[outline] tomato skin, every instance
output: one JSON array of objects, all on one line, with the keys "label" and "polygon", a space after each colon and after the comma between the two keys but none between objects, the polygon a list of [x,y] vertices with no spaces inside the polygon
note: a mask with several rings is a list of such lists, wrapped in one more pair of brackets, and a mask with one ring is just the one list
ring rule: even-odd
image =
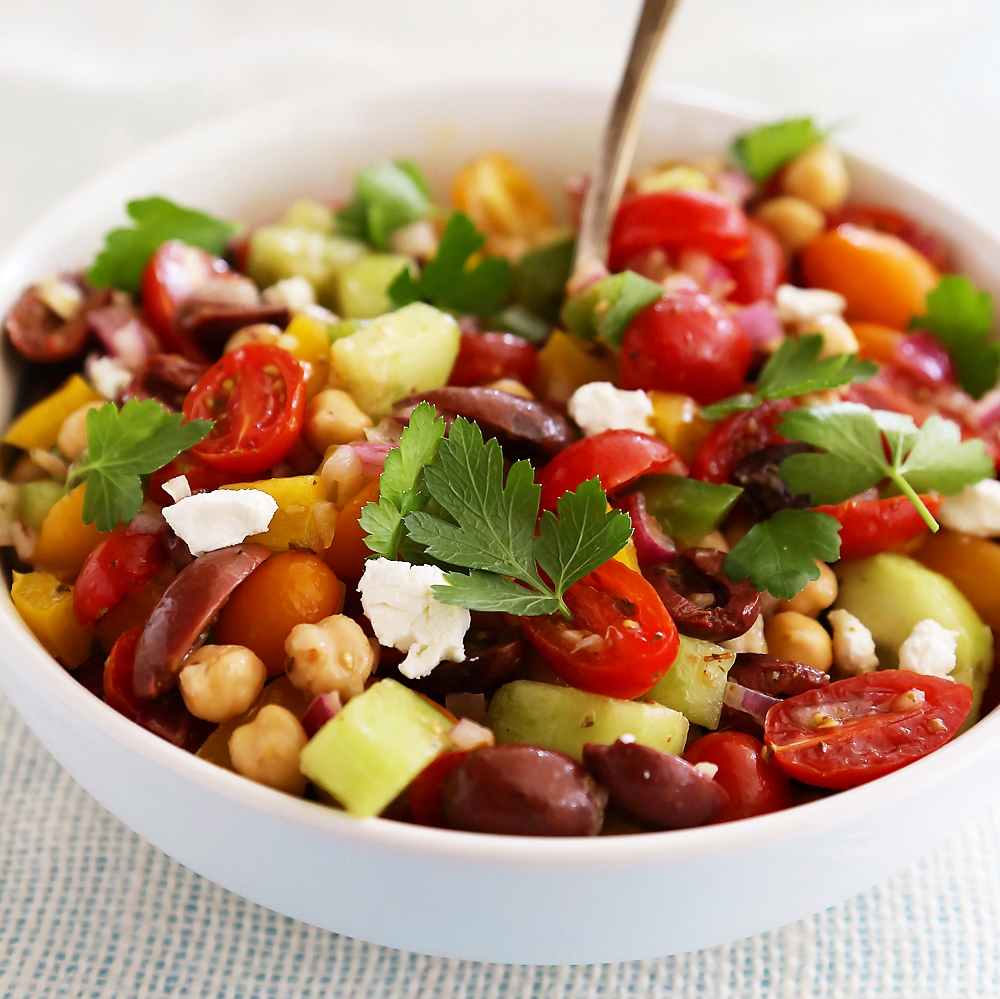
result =
[{"label": "tomato skin", "polygon": [[771,444],[784,443],[787,439],[777,432],[776,427],[782,414],[796,405],[792,399],[768,400],[753,410],[736,413],[718,422],[702,443],[692,463],[690,477],[719,485],[728,482],[738,462],[747,455]]},{"label": "tomato skin", "polygon": [[306,383],[302,367],[288,351],[267,344],[251,343],[227,353],[207,370],[185,398],[183,412],[186,420],[200,418],[216,420],[215,425],[206,438],[189,450],[203,463],[218,470],[246,475],[264,472],[284,459],[300,435],[304,420],[306,400]]},{"label": "tomato skin", "polygon": [[[542,617],[521,617],[520,622],[527,639],[564,681],[579,689],[616,698],[632,700],[648,692],[673,664],[679,645],[678,630],[652,586],[637,572],[612,559],[577,582],[566,591],[564,598],[574,618],[570,623],[559,613]],[[602,636],[600,647],[581,647],[580,631]],[[634,624],[622,627],[626,619]]]},{"label": "tomato skin", "polygon": [[707,294],[684,290],[666,295],[641,311],[633,319],[624,336],[620,361],[619,384],[623,389],[641,389],[686,394],[703,404],[713,403],[736,393],[743,384],[752,359],[752,344],[742,327],[725,308]]},{"label": "tomato skin", "polygon": [[[780,702],[769,710],[765,724],[765,741],[773,752],[774,764],[790,776],[813,786],[841,789],[857,786],[899,769],[945,744],[957,733],[972,707],[972,690],[966,685],[949,679],[898,670],[883,670],[841,680]],[[925,700],[903,706],[898,700],[910,690],[920,690]],[[819,712],[838,720],[840,724],[817,726],[814,721]]]},{"label": "tomato skin", "polygon": [[411,813],[416,823],[423,825],[443,828],[447,826],[444,813],[442,795],[442,784],[450,772],[468,755],[468,751],[445,752],[431,762],[411,783],[408,794]]},{"label": "tomato skin", "polygon": [[146,703],[135,697],[133,686],[133,673],[136,650],[143,629],[140,625],[125,632],[114,643],[104,668],[103,679],[104,700],[110,706],[134,722]]},{"label": "tomato skin", "polygon": [[793,800],[788,779],[782,771],[763,759],[764,744],[749,734],[735,731],[710,732],[693,742],[682,755],[691,764],[710,762],[719,768],[714,780],[729,794],[729,802],[715,818],[713,824],[733,821],[784,809],[793,806]]},{"label": "tomato skin", "polygon": [[769,228],[753,220],[749,220],[750,233],[749,250],[745,256],[726,265],[737,286],[728,297],[732,302],[747,305],[763,299],[774,300],[777,288],[787,280],[787,264],[784,249]]},{"label": "tomato skin", "polygon": [[608,430],[576,441],[555,456],[536,476],[536,480],[541,486],[541,509],[556,510],[559,498],[595,476],[599,478],[606,493],[611,494],[629,486],[645,474],[662,473],[687,475],[687,466],[673,448],[659,439],[636,431],[626,430]]},{"label": "tomato skin", "polygon": [[655,248],[676,251],[686,249],[699,250],[721,261],[736,259],[747,252],[750,242],[750,229],[746,215],[730,201],[713,192],[675,189],[663,191],[626,195],[620,203],[614,222],[610,241],[609,266],[612,271],[621,270],[630,258]]},{"label": "tomato skin", "polygon": [[[841,559],[857,559],[897,549],[918,537],[929,529],[916,509],[906,497],[898,496],[880,499],[851,499],[837,505],[824,505],[816,507],[817,511],[828,514],[840,522]],[[932,516],[937,514],[944,497],[935,494],[920,496]]]},{"label": "tomato skin", "polygon": [[515,379],[526,385],[533,383],[538,361],[538,351],[533,345],[522,338],[510,333],[475,333],[462,331],[459,352],[450,376],[448,384],[456,386],[475,386],[488,384],[503,378]]},{"label": "tomato skin", "polygon": [[95,622],[127,596],[141,588],[144,583],[163,569],[167,563],[167,554],[160,534],[132,534],[124,531],[115,533],[100,543],[87,557],[75,584],[73,596],[74,612],[82,625]]}]

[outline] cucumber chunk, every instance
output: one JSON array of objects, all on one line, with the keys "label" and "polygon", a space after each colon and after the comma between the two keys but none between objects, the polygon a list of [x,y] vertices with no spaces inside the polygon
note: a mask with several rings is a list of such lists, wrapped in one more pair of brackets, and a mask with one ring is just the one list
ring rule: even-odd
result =
[{"label": "cucumber chunk", "polygon": [[338,800],[349,813],[361,817],[377,816],[417,775],[450,744],[449,733],[453,723],[420,696],[393,680],[385,678],[355,697],[309,741],[300,754],[300,769],[303,774]]},{"label": "cucumber chunk", "polygon": [[339,314],[347,318],[374,318],[388,312],[392,306],[388,293],[388,289],[398,274],[405,268],[412,268],[413,262],[411,258],[397,254],[372,254],[360,258],[341,269],[336,278],[338,307]]},{"label": "cucumber chunk", "polygon": [[645,697],[680,712],[691,722],[709,729],[716,729],[720,719],[728,673],[737,655],[709,642],[681,636],[677,657],[668,672]]},{"label": "cucumber chunk", "polygon": [[632,734],[637,742],[676,755],[684,750],[689,721],[679,712],[657,703],[619,700],[566,687],[526,680],[518,680],[501,687],[492,698],[488,714],[488,724],[494,731],[497,743],[519,743],[561,751],[581,762],[584,743],[612,744],[623,735]]},{"label": "cucumber chunk", "polygon": [[39,529],[45,517],[58,500],[64,496],[66,492],[65,486],[50,479],[46,479],[24,483],[20,488],[18,500],[19,504],[20,519],[35,530]]},{"label": "cucumber chunk", "polygon": [[307,200],[300,200],[295,202],[290,206],[281,220],[281,224],[285,226],[319,232],[326,234],[332,233],[334,228],[334,217],[332,211],[326,206],[318,202]]}]

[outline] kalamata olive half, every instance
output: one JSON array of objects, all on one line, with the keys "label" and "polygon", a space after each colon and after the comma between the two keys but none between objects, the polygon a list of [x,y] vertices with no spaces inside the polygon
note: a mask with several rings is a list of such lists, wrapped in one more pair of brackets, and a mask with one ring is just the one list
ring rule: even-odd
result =
[{"label": "kalamata olive half", "polygon": [[186,395],[207,369],[207,365],[187,359],[175,354],[156,353],[149,356],[126,392],[126,398],[155,398],[172,410],[181,411]]},{"label": "kalamata olive half", "polygon": [[799,441],[766,446],[747,455],[738,462],[732,474],[732,482],[745,489],[739,501],[741,505],[755,522],[762,522],[780,510],[789,508],[802,509],[809,506],[809,496],[792,493],[779,474],[780,464],[790,455],[811,450],[811,446]]},{"label": "kalamata olive half", "polygon": [[748,582],[733,583],[723,572],[725,554],[714,549],[692,548],[679,555],[674,562],[643,569],[643,575],[653,585],[681,634],[694,638],[717,642],[733,639],[747,632],[759,616],[760,593]]},{"label": "kalamata olive half", "polygon": [[87,314],[91,310],[107,304],[111,296],[111,289],[92,289],[81,276],[66,274],[60,277],[79,288],[84,300],[77,312],[70,320],[64,320],[45,303],[34,285],[25,291],[7,314],[5,325],[11,342],[21,356],[32,361],[51,363],[67,359],[82,352],[90,337]]},{"label": "kalamata olive half", "polygon": [[830,680],[827,673],[800,663],[765,654],[753,653],[739,653],[728,675],[728,679],[740,685],[772,697],[786,698],[828,685]]},{"label": "kalamata olive half", "polygon": [[431,402],[450,425],[457,415],[478,423],[485,437],[496,437],[510,457],[550,458],[576,440],[577,434],[571,423],[562,415],[539,402],[487,387],[466,387],[449,386],[409,398],[397,404],[392,415],[406,423],[412,410],[421,401]]},{"label": "kalamata olive half", "polygon": [[446,778],[442,788],[445,819],[451,828],[486,833],[529,836],[589,836],[598,834],[602,826],[607,793],[595,783],[583,767],[570,757],[556,751],[518,744],[505,744],[472,751]]},{"label": "kalamata olive half", "polygon": [[583,748],[584,763],[595,778],[608,792],[611,805],[625,817],[634,822],[658,830],[686,828],[708,824],[727,802],[728,796],[723,788],[683,759],[637,743],[619,740],[612,745],[585,744]]},{"label": "kalamata olive half", "polygon": [[209,357],[215,359],[221,356],[225,344],[231,335],[244,327],[261,323],[273,324],[282,328],[287,326],[290,316],[287,307],[266,304],[252,305],[189,301],[182,306],[178,327],[183,336],[189,338]]},{"label": "kalamata olive half", "polygon": [[448,694],[459,692],[488,694],[514,677],[525,655],[526,643],[520,630],[512,628],[482,636],[486,641],[479,640],[472,629],[465,638],[466,658],[462,663],[443,661],[426,677],[414,681],[398,676],[401,682],[442,703]]}]

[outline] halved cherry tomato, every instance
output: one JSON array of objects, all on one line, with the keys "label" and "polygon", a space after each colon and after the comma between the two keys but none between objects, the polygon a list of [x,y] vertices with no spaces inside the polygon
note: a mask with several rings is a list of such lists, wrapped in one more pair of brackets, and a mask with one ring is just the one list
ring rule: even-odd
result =
[{"label": "halved cherry tomato", "polygon": [[705,762],[715,764],[719,769],[713,779],[728,793],[729,802],[713,820],[713,824],[737,820],[780,810],[792,806],[793,800],[788,780],[782,771],[764,760],[764,744],[749,734],[735,731],[711,732],[693,742],[683,754],[685,760],[693,764]]},{"label": "halved cherry tomato", "polygon": [[720,421],[707,436],[698,451],[691,466],[691,477],[700,480],[720,484],[728,482],[738,462],[747,455],[771,444],[783,443],[787,440],[777,432],[776,426],[784,412],[796,405],[792,399],[766,401],[755,409],[737,413]]},{"label": "halved cherry tomato", "polygon": [[729,296],[730,300],[742,304],[751,304],[762,299],[773,300],[778,287],[785,282],[787,274],[786,256],[782,246],[769,228],[750,219],[750,241],[747,255],[726,265],[736,286]]},{"label": "halved cherry tomato", "polygon": [[534,378],[538,360],[538,351],[534,346],[515,334],[490,332],[484,333],[462,332],[459,352],[449,379],[449,384],[457,386],[474,386],[483,385],[505,378],[513,378],[525,385],[530,385]]},{"label": "halved cherry tomato", "polygon": [[707,294],[690,291],[676,291],[663,297],[638,313],[627,328],[623,340],[620,363],[620,386],[625,389],[640,389],[687,394],[703,404],[709,404],[736,393],[744,382],[752,357],[752,345],[744,329],[722,305]]},{"label": "halved cherry tomato", "polygon": [[765,741],[773,752],[774,763],[788,775],[813,786],[840,789],[856,786],[890,773],[944,745],[958,732],[972,705],[972,688],[953,680],[898,670],[884,670],[846,679],[781,701],[769,710],[765,725]]},{"label": "halved cherry tomato", "polygon": [[206,372],[188,394],[183,410],[186,419],[211,419],[216,422],[208,436],[190,451],[207,465],[220,470],[248,475],[263,472],[284,459],[301,433],[306,403],[306,383],[301,366],[288,351],[262,343],[251,343],[227,353]]},{"label": "halved cherry tomato", "polygon": [[697,190],[674,189],[663,191],[626,195],[622,200],[616,215],[610,240],[609,265],[612,271],[621,270],[630,258],[655,248],[673,251],[688,249],[701,251],[716,259],[724,261],[736,259],[747,252],[750,242],[750,230],[746,215],[730,201],[713,192]]},{"label": "halved cherry tomato", "polygon": [[[906,497],[899,496],[880,499],[851,499],[837,505],[823,505],[815,508],[833,517],[842,525],[839,533],[841,540],[840,559],[861,558],[897,549],[918,537],[929,529],[916,509]],[[932,516],[936,514],[944,498],[934,494],[920,496]]]},{"label": "halved cherry tomato", "polygon": [[677,628],[652,586],[639,573],[612,559],[566,590],[565,600],[574,618],[569,622],[559,613],[544,617],[521,617],[520,622],[527,639],[564,681],[579,689],[616,698],[632,700],[648,692],[668,670],[676,657],[679,644]]},{"label": "halved cherry tomato", "polygon": [[150,476],[149,497],[156,503],[162,506],[174,503],[173,498],[163,491],[162,484],[182,474],[187,478],[192,493],[212,491],[224,485],[247,481],[254,477],[210,467],[189,452],[183,453]]},{"label": "halved cherry tomato", "polygon": [[360,526],[361,510],[370,502],[379,502],[379,479],[372,479],[356,495],[349,500],[337,516],[333,542],[323,554],[323,558],[339,579],[354,582],[359,580],[364,571],[366,560],[372,553],[365,543],[366,532]]},{"label": "halved cherry tomato", "polygon": [[143,629],[140,625],[123,633],[114,644],[104,668],[103,681],[104,700],[107,704],[134,722],[146,703],[135,697],[133,686],[133,675],[136,650]]},{"label": "halved cherry tomato", "polygon": [[833,229],[844,223],[875,230],[895,236],[910,244],[931,262],[938,271],[946,272],[951,270],[950,254],[943,241],[904,213],[884,206],[869,204],[852,204],[843,207],[829,217],[828,226]]},{"label": "halved cherry tomato", "polygon": [[468,755],[468,751],[445,752],[430,763],[411,783],[408,794],[411,814],[418,824],[443,828],[446,827],[442,796],[442,785],[448,774]]},{"label": "halved cherry tomato", "polygon": [[167,563],[167,554],[160,534],[134,534],[123,531],[113,534],[101,543],[87,556],[75,585],[73,595],[74,611],[81,624],[92,623],[100,618],[129,594],[140,589],[145,582],[162,570]]},{"label": "halved cherry tomato", "polygon": [[680,457],[669,445],[655,437],[632,430],[609,430],[576,441],[555,456],[537,475],[537,481],[541,486],[541,509],[556,510],[559,498],[565,493],[574,490],[585,481],[598,476],[605,492],[611,494],[627,487],[646,474],[661,473],[687,475],[687,466]]}]

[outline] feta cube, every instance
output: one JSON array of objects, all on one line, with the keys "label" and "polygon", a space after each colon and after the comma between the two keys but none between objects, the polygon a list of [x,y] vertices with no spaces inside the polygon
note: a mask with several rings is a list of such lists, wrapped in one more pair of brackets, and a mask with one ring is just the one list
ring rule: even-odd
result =
[{"label": "feta cube", "polygon": [[111,357],[93,354],[87,357],[85,364],[85,373],[88,381],[95,390],[109,400],[116,400],[131,383],[133,379],[133,372],[118,360]]},{"label": "feta cube", "polygon": [[956,655],[959,632],[948,630],[933,619],[927,618],[917,623],[899,649],[899,669],[932,676],[947,677],[956,667]]},{"label": "feta cube", "polygon": [[163,509],[164,518],[177,535],[185,541],[194,556],[241,543],[248,537],[266,531],[278,507],[273,497],[260,490],[252,489],[224,490],[220,489],[188,496]]},{"label": "feta cube", "polygon": [[993,537],[1000,536],[1000,482],[995,479],[984,479],[979,482],[966,486],[960,493],[946,498],[938,513],[938,520],[945,526],[953,530],[982,537]]},{"label": "feta cube", "polygon": [[875,644],[871,631],[854,615],[843,609],[829,611],[828,619],[833,631],[832,647],[834,664],[841,673],[852,676],[875,670],[879,664],[875,649]]},{"label": "feta cube", "polygon": [[161,487],[165,493],[171,497],[175,503],[192,495],[189,483],[185,475],[178,475],[164,482]]},{"label": "feta cube", "polygon": [[653,430],[651,422],[653,407],[648,395],[643,390],[629,391],[618,389],[609,382],[591,382],[580,387],[574,392],[568,403],[567,410],[570,416],[588,437],[613,428],[631,430],[652,434]]},{"label": "feta cube", "polygon": [[471,624],[471,615],[467,609],[441,603],[435,597],[431,587],[445,583],[444,573],[437,566],[419,565],[379,558],[369,560],[358,586],[364,610],[380,643],[408,653],[398,668],[404,676],[414,679],[429,675],[441,660],[460,662],[465,660],[464,637]]},{"label": "feta cube", "polygon": [[42,278],[36,285],[36,291],[40,300],[66,322],[74,318],[83,306],[84,298],[82,290],[77,283],[58,273],[53,273]]},{"label": "feta cube", "polygon": [[718,643],[728,651],[738,653],[750,653],[767,654],[768,650],[764,630],[764,617],[760,614],[749,630],[736,638]]},{"label": "feta cube", "polygon": [[304,277],[294,276],[279,281],[263,291],[262,300],[268,304],[286,307],[293,315],[303,312],[310,306],[315,304],[315,295],[313,287]]},{"label": "feta cube", "polygon": [[787,324],[801,324],[814,321],[823,316],[841,316],[846,308],[846,299],[838,293],[822,289],[805,289],[787,284],[779,286],[776,295],[777,314],[780,320]]}]

